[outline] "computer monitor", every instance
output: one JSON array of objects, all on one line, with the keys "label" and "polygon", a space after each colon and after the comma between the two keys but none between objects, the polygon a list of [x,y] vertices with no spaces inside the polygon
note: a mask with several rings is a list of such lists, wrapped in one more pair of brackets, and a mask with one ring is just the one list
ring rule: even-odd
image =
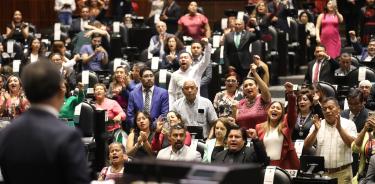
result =
[{"label": "computer monitor", "polygon": [[250,178],[251,178],[252,183],[261,183],[261,172],[262,166],[259,164],[247,164],[225,165],[212,164],[208,165],[203,163],[191,162],[177,161],[161,160],[141,159],[139,160],[135,160],[131,162],[125,163],[126,172],[124,172],[124,178],[125,183],[130,183],[134,181],[156,181],[160,183],[164,182],[175,183],[209,183],[207,182],[216,183],[242,183]]},{"label": "computer monitor", "polygon": [[301,170],[303,174],[311,174],[315,173],[324,172],[325,170],[324,157],[319,156],[303,155],[300,158],[300,170]]},{"label": "computer monitor", "polygon": [[201,126],[187,126],[187,131],[196,139],[204,139],[203,132],[203,127]]}]

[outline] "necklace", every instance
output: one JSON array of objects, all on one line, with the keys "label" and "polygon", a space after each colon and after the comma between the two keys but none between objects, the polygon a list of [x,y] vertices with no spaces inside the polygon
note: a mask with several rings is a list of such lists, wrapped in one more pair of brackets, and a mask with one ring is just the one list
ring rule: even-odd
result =
[{"label": "necklace", "polygon": [[247,97],[246,101],[247,99],[246,106],[250,108],[255,104],[255,99],[253,100],[249,100]]},{"label": "necklace", "polygon": [[303,129],[304,129],[307,119],[307,117],[309,117],[311,112],[306,115],[308,116],[302,117],[302,114],[300,114],[298,115],[299,121],[298,120],[299,132],[298,134],[301,138],[304,134]]}]

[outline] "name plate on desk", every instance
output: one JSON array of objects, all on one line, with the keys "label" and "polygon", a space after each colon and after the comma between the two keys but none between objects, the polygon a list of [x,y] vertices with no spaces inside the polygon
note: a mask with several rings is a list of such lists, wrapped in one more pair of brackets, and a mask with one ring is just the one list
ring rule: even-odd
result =
[{"label": "name plate on desk", "polygon": [[289,169],[285,169],[286,172],[293,178],[297,177],[298,171],[298,170]]}]

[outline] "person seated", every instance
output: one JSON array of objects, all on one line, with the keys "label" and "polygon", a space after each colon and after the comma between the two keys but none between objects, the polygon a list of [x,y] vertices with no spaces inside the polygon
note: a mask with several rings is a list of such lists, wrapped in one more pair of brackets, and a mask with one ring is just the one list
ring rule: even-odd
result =
[{"label": "person seated", "polygon": [[64,58],[60,53],[56,52],[52,53],[51,53],[49,57],[50,61],[51,61],[55,64],[56,64],[59,69],[60,72],[62,77],[68,82],[69,88],[70,89],[74,89],[76,85],[76,77],[75,72],[72,68],[64,66]]},{"label": "person seated", "polygon": [[7,78],[7,79],[5,88],[7,92],[3,93],[1,100],[1,105],[0,110],[2,114],[2,117],[9,117],[12,119],[18,116],[29,108],[30,104],[28,100],[26,98],[22,89],[22,86],[20,78],[16,76],[12,75]]},{"label": "person seated", "polygon": [[108,95],[113,99],[117,101],[124,111],[125,112],[127,112],[128,101],[130,92],[134,89],[135,86],[131,85],[130,82],[130,78],[127,70],[128,69],[123,66],[118,66],[115,70],[112,78],[112,82],[110,83],[108,91]]},{"label": "person seated", "polygon": [[211,36],[211,31],[208,20],[206,16],[200,13],[198,13],[198,6],[196,1],[192,1],[189,3],[188,10],[188,14],[185,15],[181,17],[178,21],[178,29],[176,33],[177,36],[188,36],[192,38],[194,40],[200,40],[203,38],[210,38]]},{"label": "person seated", "polygon": [[74,70],[74,67],[76,63],[80,61],[80,59],[81,59],[79,54],[75,54],[71,59],[68,58],[70,54],[67,51],[66,45],[65,41],[61,40],[55,40],[52,44],[51,52],[54,53],[59,53],[62,57],[63,63],[62,63],[65,68],[69,68],[70,70]]},{"label": "person seated", "polygon": [[212,159],[213,158],[220,152],[224,150],[227,146],[225,141],[227,138],[230,129],[233,124],[230,123],[229,118],[221,117],[216,121],[214,125],[211,129],[211,131],[210,135],[206,141],[206,143],[204,151],[204,155],[202,161],[203,162],[211,163]]},{"label": "person seated", "polygon": [[[155,134],[155,136],[153,140],[151,145],[154,152],[157,152],[164,148],[165,148],[170,145],[170,143],[168,139],[169,131],[170,127],[171,127],[177,124],[185,124],[183,123],[181,115],[176,112],[172,111],[169,111],[167,115],[166,120],[160,117],[157,120]],[[190,133],[186,130],[186,137],[184,143],[185,145],[190,146],[191,142],[191,137]]]},{"label": "person seated", "polygon": [[157,33],[157,34],[151,37],[148,49],[148,53],[154,56],[164,56],[164,42],[166,39],[167,38],[173,36],[173,35],[166,32],[167,30],[167,26],[165,22],[159,21],[155,24],[155,26]]},{"label": "person seated", "polygon": [[365,107],[370,110],[375,110],[375,89],[372,84],[369,80],[364,80],[359,83],[359,88],[363,94],[363,96],[365,100]]},{"label": "person seated", "polygon": [[161,64],[160,68],[163,69],[167,69],[171,71],[176,71],[178,70],[180,66],[179,63],[179,54],[183,49],[184,51],[184,46],[182,42],[175,36],[170,36],[172,37],[167,37],[164,42],[164,55],[161,56],[162,61]]},{"label": "person seated", "polygon": [[104,67],[104,66],[108,64],[108,54],[106,50],[101,46],[102,40],[102,36],[97,33],[93,33],[91,37],[91,44],[83,45],[80,51],[80,53],[82,57],[82,62],[83,62],[82,66],[82,70],[98,71],[102,71]]},{"label": "person seated", "polygon": [[160,150],[157,156],[157,159],[166,160],[174,160],[193,161],[201,161],[201,154],[197,151],[188,146],[187,147],[184,143],[186,136],[186,129],[184,125],[180,123],[175,125],[171,127],[169,134],[169,137],[171,145],[164,149]]},{"label": "person seated", "polygon": [[125,148],[121,143],[115,142],[113,143],[112,143],[108,146],[109,150],[109,160],[110,166],[104,167],[101,171],[98,178],[99,181],[110,180],[120,181],[122,178],[124,171],[124,163],[130,160],[126,154]]},{"label": "person seated", "polygon": [[151,123],[151,116],[146,112],[144,112],[140,111],[136,113],[134,120],[135,128],[131,130],[130,134],[129,134],[126,146],[126,153],[134,158],[141,159],[147,157],[154,157],[154,154],[151,148],[151,144],[152,140],[154,137],[154,132],[151,128],[152,124]]},{"label": "person seated", "polygon": [[212,162],[215,163],[233,164],[258,163],[264,165],[262,166],[267,166],[269,162],[269,159],[266,152],[265,148],[262,142],[256,136],[256,134],[251,134],[251,139],[253,146],[247,148],[247,133],[245,129],[241,129],[240,127],[235,125],[229,131],[226,143],[228,147],[228,149],[222,151],[216,154],[216,156],[212,158]]},{"label": "person seated", "polygon": [[74,117],[74,115],[75,107],[79,104],[84,100],[84,97],[83,84],[79,82],[77,86],[78,90],[78,94],[76,95],[71,95],[71,93],[69,85],[67,81],[65,80],[64,79],[65,92],[66,90],[65,95],[64,102],[60,110],[59,114],[59,118],[62,119],[72,120]]},{"label": "person seated", "polygon": [[84,31],[84,26],[88,24],[90,22],[94,20],[90,18],[89,7],[85,6],[81,7],[83,8],[79,8],[80,10],[80,14],[78,18],[72,20],[72,24],[71,24],[69,32],[69,36],[72,38],[73,37],[78,33],[82,31]]},{"label": "person seated", "polygon": [[95,105],[96,109],[102,109],[107,111],[108,122],[105,123],[107,123],[106,128],[107,132],[111,133],[115,133],[115,131],[121,128],[121,122],[125,120],[126,116],[120,105],[114,100],[112,100],[106,97],[106,87],[103,83],[98,83],[94,85]]},{"label": "person seated", "polygon": [[339,64],[340,68],[336,69],[335,72],[335,76],[345,76],[351,71],[356,69],[356,67],[352,65],[352,59],[350,54],[348,53],[342,53],[339,58]]},{"label": "person seated", "polygon": [[6,26],[6,32],[4,35],[5,39],[10,40],[12,39],[22,44],[25,44],[25,40],[29,38],[29,24],[23,21],[21,11],[17,10],[15,12],[14,10],[13,17],[11,23]]},{"label": "person seated", "polygon": [[368,46],[367,48],[363,48],[358,41],[356,37],[356,35],[355,31],[349,31],[350,36],[353,47],[356,52],[356,54],[361,55],[360,61],[363,62],[370,62],[374,61],[375,55],[375,39],[373,38],[369,40]]}]

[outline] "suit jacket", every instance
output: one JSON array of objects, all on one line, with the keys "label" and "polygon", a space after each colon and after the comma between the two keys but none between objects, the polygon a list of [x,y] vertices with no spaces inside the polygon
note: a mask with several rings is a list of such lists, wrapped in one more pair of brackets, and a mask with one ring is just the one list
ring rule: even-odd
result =
[{"label": "suit jacket", "polygon": [[258,39],[259,39],[259,31],[256,31],[256,34],[247,31],[243,31],[241,35],[240,43],[238,49],[235,45],[234,38],[235,32],[232,32],[226,35],[224,39],[224,60],[226,67],[231,66],[233,66],[237,68],[248,69],[249,69],[250,63],[251,63],[250,58],[251,53],[249,52],[249,48],[250,44]]},{"label": "suit jacket", "polygon": [[[358,134],[361,130],[362,130],[369,115],[368,113],[369,111],[367,108],[363,108],[359,113],[357,117],[356,117],[354,122],[356,126]],[[348,109],[345,110],[341,112],[341,116],[344,118],[349,119],[350,110]]]},{"label": "suit jacket", "polygon": [[[150,113],[153,122],[155,120],[162,114],[167,114],[169,110],[169,99],[167,90],[164,89],[156,86],[154,86],[153,94],[152,95]],[[127,112],[128,122],[129,123],[133,126],[134,126],[134,119],[136,112],[141,111],[144,109],[144,104],[142,90],[142,85],[138,85],[129,95],[128,106]]]},{"label": "suit jacket", "polygon": [[253,146],[247,147],[245,144],[243,147],[240,151],[233,153],[232,153],[228,150],[224,150],[216,154],[216,155],[213,159],[214,164],[215,163],[230,163],[230,160],[233,160],[233,163],[259,163],[264,165],[264,166],[268,165],[269,161],[269,157],[268,157],[264,147],[263,142],[258,139],[252,139]]},{"label": "suit jacket", "polygon": [[50,113],[39,109],[31,108],[16,119],[7,127],[1,131],[0,138],[0,164],[5,181],[5,183],[32,183],[47,184],[51,183],[68,184],[86,184],[90,183],[84,147],[79,133],[74,129],[69,127]]},{"label": "suit jacket", "polygon": [[174,2],[172,6],[169,9],[167,4],[166,3],[163,9],[162,13],[165,12],[165,14],[168,18],[165,20],[164,21],[166,22],[168,30],[168,32],[174,34],[177,30],[177,22],[181,16],[182,13],[181,10],[180,6],[176,3],[178,2]]},{"label": "suit jacket", "polygon": [[[335,83],[334,71],[339,68],[339,65],[334,59],[330,58],[329,60],[325,59],[322,62],[320,67],[319,80],[320,81],[322,81],[327,82],[331,84]],[[310,84],[312,84],[313,71],[313,67],[316,61],[317,60],[313,60],[308,63],[308,69],[306,74],[305,75],[305,83]]]},{"label": "suit jacket", "polygon": [[[288,95],[288,113],[284,118],[282,123],[284,124],[282,129],[281,132],[284,136],[282,149],[281,152],[280,165],[277,165],[280,167],[284,169],[298,169],[300,165],[299,159],[298,159],[296,151],[291,137],[296,121],[297,117],[296,108],[296,97],[293,95]],[[263,123],[256,125],[256,131],[260,140],[263,140],[266,133],[266,131],[263,127]]]}]

